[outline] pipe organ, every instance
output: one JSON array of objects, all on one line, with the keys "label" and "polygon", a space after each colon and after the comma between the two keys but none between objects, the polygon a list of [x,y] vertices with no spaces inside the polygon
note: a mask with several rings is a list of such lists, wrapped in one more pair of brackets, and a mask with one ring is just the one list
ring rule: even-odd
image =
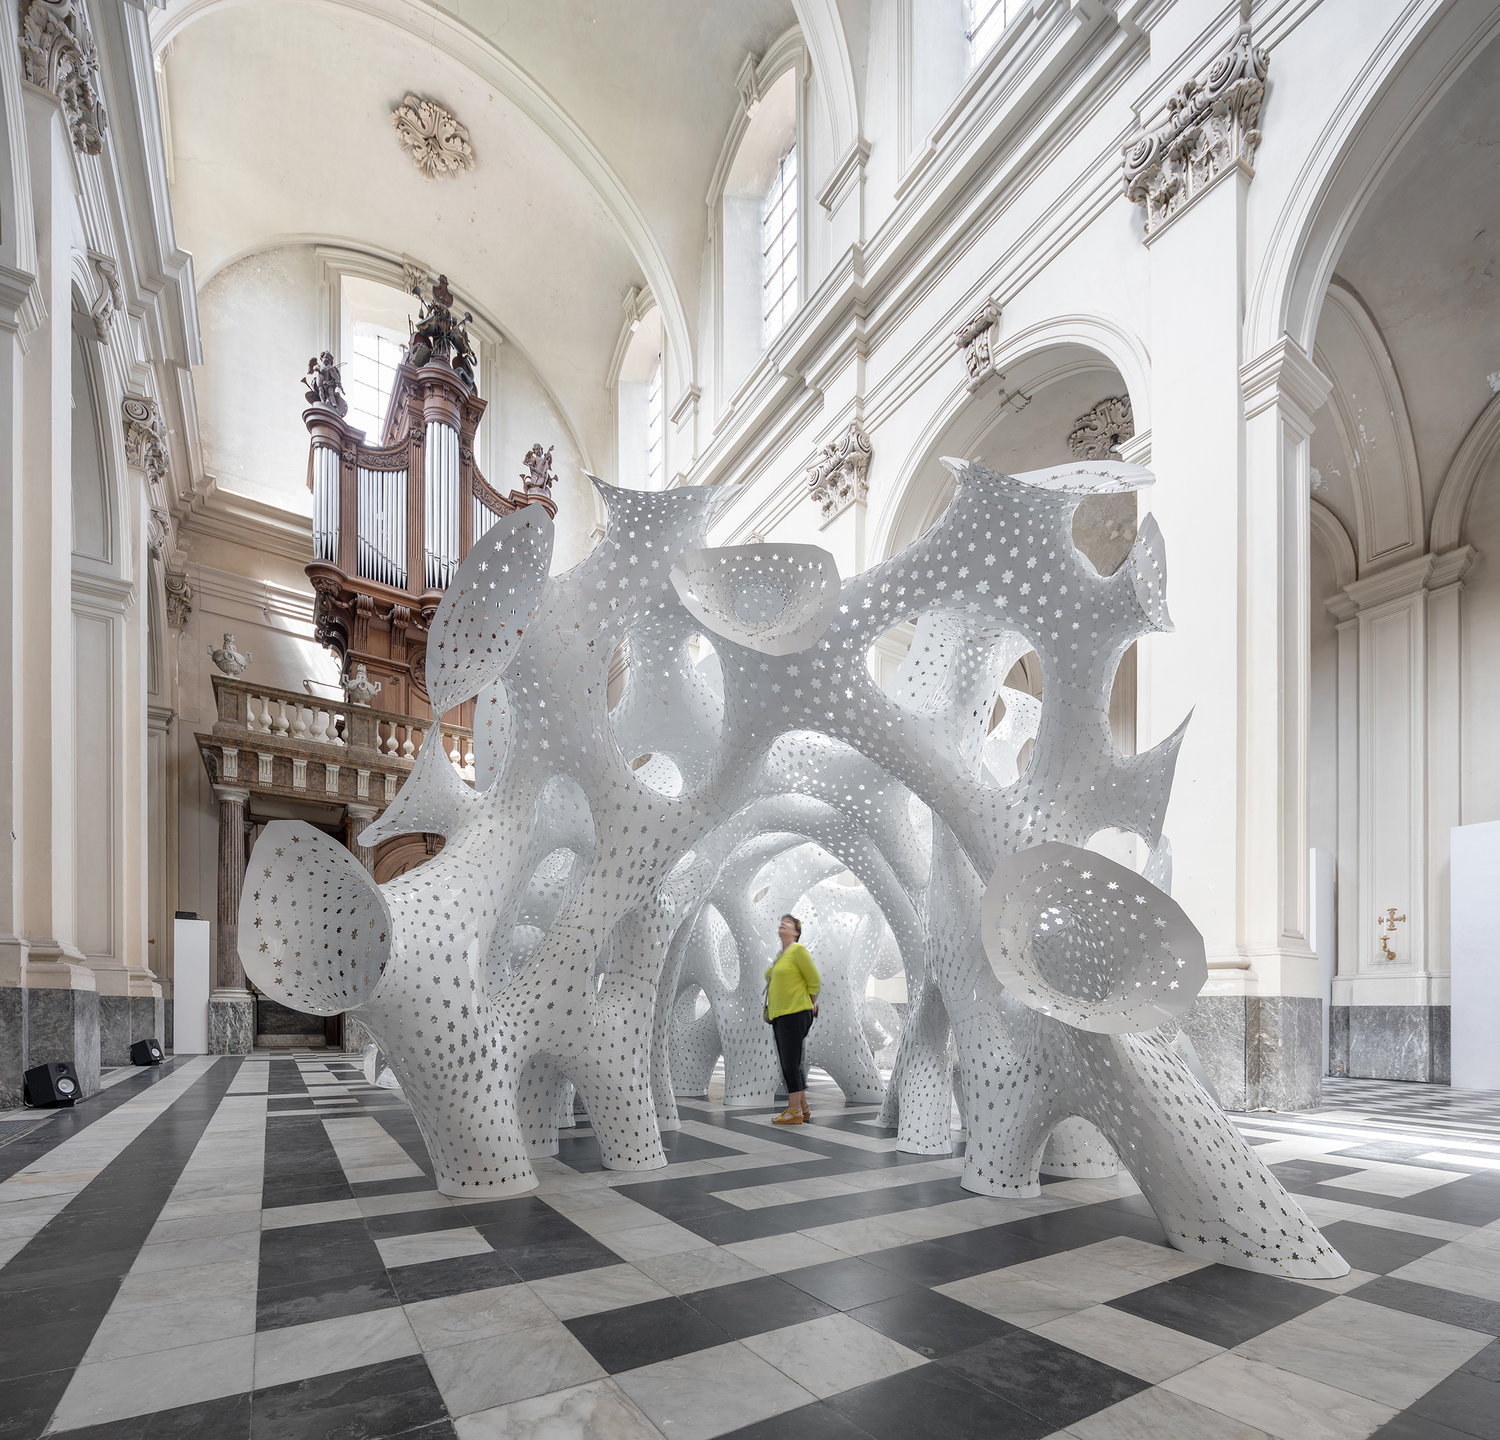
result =
[{"label": "pipe organ", "polygon": [[[309,405],[302,415],[311,439],[308,480],[313,496],[314,561],[306,569],[315,591],[316,637],[338,654],[346,677],[360,662],[381,686],[380,707],[420,719],[432,718],[423,674],[428,627],[441,595],[468,549],[499,517],[534,502],[555,513],[547,475],[525,479],[524,488],[503,496],[482,477],[474,458],[474,435],[487,404],[473,391],[464,367],[453,367],[442,347],[414,343],[397,371],[380,444],[374,444],[344,419],[334,393]],[[463,725],[473,717],[457,712],[448,718]]]}]

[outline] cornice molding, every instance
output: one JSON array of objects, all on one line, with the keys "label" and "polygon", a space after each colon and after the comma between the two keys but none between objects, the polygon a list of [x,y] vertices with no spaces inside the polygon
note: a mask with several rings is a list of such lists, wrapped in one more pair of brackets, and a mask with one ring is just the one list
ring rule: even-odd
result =
[{"label": "cornice molding", "polygon": [[1314,430],[1312,417],[1327,399],[1333,382],[1292,337],[1284,334],[1270,349],[1243,365],[1240,372],[1241,395],[1246,420],[1252,419],[1273,406],[1279,406],[1306,436]]},{"label": "cornice molding", "polygon": [[259,549],[305,565],[313,560],[312,517],[295,513],[222,487],[211,476],[201,491],[194,496],[187,514],[180,519],[180,531]]}]

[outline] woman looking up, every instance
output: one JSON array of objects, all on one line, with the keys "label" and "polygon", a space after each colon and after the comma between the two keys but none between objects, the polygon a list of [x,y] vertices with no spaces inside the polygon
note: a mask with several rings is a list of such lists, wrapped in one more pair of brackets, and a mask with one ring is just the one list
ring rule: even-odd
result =
[{"label": "woman looking up", "polygon": [[817,1014],[821,980],[806,948],[800,943],[801,921],[789,914],[782,916],[778,931],[782,950],[766,973],[767,989],[766,1011],[773,1027],[773,1034],[788,1094],[788,1108],[772,1122],[781,1125],[809,1123],[812,1117],[807,1103],[804,1064],[805,1039]]}]

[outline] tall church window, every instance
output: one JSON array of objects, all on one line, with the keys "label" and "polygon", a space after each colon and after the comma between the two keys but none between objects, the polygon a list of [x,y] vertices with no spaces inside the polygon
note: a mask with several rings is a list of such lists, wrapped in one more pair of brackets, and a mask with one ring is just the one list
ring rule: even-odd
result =
[{"label": "tall church window", "polygon": [[798,272],[797,225],[797,154],[794,142],[779,161],[764,203],[761,230],[762,264],[762,309],[764,341],[767,345],[779,334],[795,310]]},{"label": "tall church window", "polygon": [[965,0],[965,26],[970,67],[977,65],[989,52],[1012,20],[1018,17],[1021,11],[1029,7],[1030,0]]},{"label": "tall church window", "polygon": [[647,384],[646,467],[646,488],[650,490],[662,490],[665,480],[665,424],[662,364],[659,354]]},{"label": "tall church window", "polygon": [[342,373],[349,406],[348,421],[364,430],[370,443],[378,443],[397,368],[404,354],[406,336],[369,321],[356,320],[353,325],[352,354]]}]

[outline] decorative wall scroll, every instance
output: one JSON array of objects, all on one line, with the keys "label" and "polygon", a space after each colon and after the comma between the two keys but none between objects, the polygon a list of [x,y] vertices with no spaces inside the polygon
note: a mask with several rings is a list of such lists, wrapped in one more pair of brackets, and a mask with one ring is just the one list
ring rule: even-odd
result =
[{"label": "decorative wall scroll", "polygon": [[963,355],[966,369],[966,387],[971,393],[977,390],[988,377],[998,375],[993,359],[993,348],[1001,315],[999,306],[992,298],[955,332],[953,337],[955,345]]},{"label": "decorative wall scroll", "polygon": [[[240,919],[246,973],[271,996],[314,1013],[351,1010],[386,1055],[417,1117],[445,1194],[512,1193],[536,1184],[528,1156],[554,1152],[577,1088],[609,1169],[662,1167],[661,1133],[678,1125],[674,1090],[702,1092],[721,1053],[727,1103],[762,1104],[776,1080],[759,994],[780,911],[799,913],[826,985],[810,1053],[854,1099],[881,1096],[871,1037],[893,1041],[865,994],[869,974],[904,965],[908,1004],[882,1109],[904,1152],[949,1154],[955,1098],[968,1126],[963,1185],[994,1196],[1036,1195],[1041,1165],[1076,1176],[1129,1167],[1174,1245],[1206,1259],[1272,1273],[1332,1277],[1348,1270],[1153,1026],[1182,1013],[1205,978],[1201,938],[1162,889],[1085,848],[1099,830],[1125,828],[1157,847],[1181,731],[1144,755],[1121,755],[1109,735],[1108,699],[1121,656],[1144,635],[1168,628],[1161,536],[1149,518],[1122,566],[1101,576],[1071,541],[1081,497],[1149,483],[1140,467],[1096,460],[1016,477],[950,461],[958,486],[948,511],[906,550],[840,583],[831,558],[806,545],[707,549],[705,532],[725,490],[621,491],[605,486],[607,533],[581,565],[550,576],[551,520],[533,505],[495,525],[464,560],[433,621],[426,673],[436,709],[477,694],[474,790],[426,747],[398,799],[357,842],[422,831],[447,837],[440,854],[381,887],[333,841],[300,822],[272,822],[253,853]],[[916,635],[891,691],[876,687],[866,659],[877,640],[910,621]],[[1003,687],[1017,660],[1034,650],[1043,680],[1040,700]],[[997,741],[989,728],[1003,691],[1011,721]],[[611,707],[608,676],[624,664],[625,691]]]},{"label": "decorative wall scroll", "polygon": [[445,108],[436,102],[409,92],[391,114],[400,148],[410,156],[417,169],[427,180],[455,176],[473,169],[476,161],[468,130]]},{"label": "decorative wall scroll", "polygon": [[839,438],[825,445],[807,471],[810,494],[820,507],[825,524],[855,503],[864,503],[867,497],[867,471],[871,455],[870,441],[858,423],[852,421]]},{"label": "decorative wall scroll", "polygon": [[126,463],[144,470],[153,489],[162,486],[168,473],[169,461],[166,440],[166,428],[156,401],[148,397],[127,396],[122,399],[121,407],[125,430]]}]

